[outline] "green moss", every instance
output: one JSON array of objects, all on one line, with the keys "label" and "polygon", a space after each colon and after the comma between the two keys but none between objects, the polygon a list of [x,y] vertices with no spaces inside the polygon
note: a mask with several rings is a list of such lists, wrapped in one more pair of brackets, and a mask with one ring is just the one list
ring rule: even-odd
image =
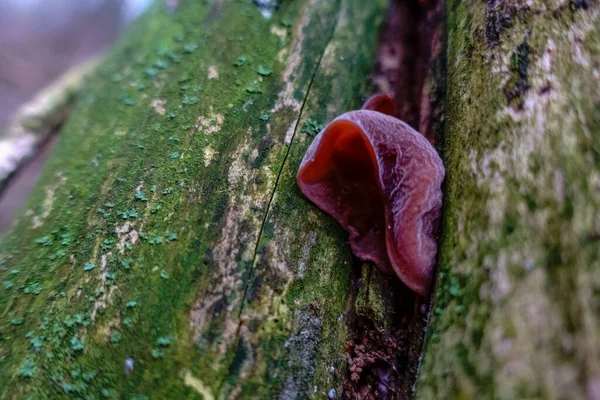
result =
[{"label": "green moss", "polygon": [[[211,2],[182,2],[173,15],[155,6],[112,52],[85,88],[80,101],[63,129],[55,151],[17,226],[3,241],[0,252],[7,265],[0,270],[0,306],[15,316],[25,316],[22,324],[1,324],[0,391],[5,396],[20,398],[69,395],[102,398],[147,395],[158,398],[193,398],[199,395],[183,379],[184,369],[216,393],[273,396],[285,389],[288,378],[304,386],[331,381],[325,359],[335,359],[338,367],[343,364],[344,325],[337,318],[345,311],[351,270],[343,232],[327,217],[318,213],[302,198],[294,183],[294,171],[309,142],[304,139],[290,147],[283,139],[290,126],[301,127],[306,115],[324,122],[359,104],[371,66],[378,25],[386,8],[383,0],[366,6],[361,2],[290,2],[281,4],[276,15],[292,24],[284,27],[262,17],[251,1],[241,0],[221,6]],[[302,243],[289,240],[292,227],[300,232],[319,231],[318,240],[305,258],[308,265],[304,279],[296,278],[294,269],[302,254]],[[307,325],[313,333],[311,369],[303,370],[302,345],[291,355],[284,343]],[[290,84],[294,88],[287,98],[304,105],[304,113],[280,99]],[[311,310],[305,325],[295,325],[299,310]],[[156,99],[166,99],[164,116],[153,105]],[[296,68],[284,75],[291,62],[278,54],[296,58]],[[135,367],[127,374],[123,373],[125,360],[132,359]],[[273,26],[285,30],[285,38],[272,33]],[[262,93],[247,94],[248,86],[257,86]],[[208,77],[211,66],[218,72],[218,79]],[[243,53],[253,55],[239,62]]]}]

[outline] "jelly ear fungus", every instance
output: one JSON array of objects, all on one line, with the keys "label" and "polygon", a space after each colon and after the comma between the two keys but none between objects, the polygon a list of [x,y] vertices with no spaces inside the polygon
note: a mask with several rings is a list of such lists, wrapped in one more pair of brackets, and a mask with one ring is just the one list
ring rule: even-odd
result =
[{"label": "jelly ear fungus", "polygon": [[297,177],[298,184],[303,194],[324,211],[331,215],[349,234],[350,244],[353,253],[361,259],[374,262],[383,272],[389,273],[393,272],[412,290],[421,295],[427,295],[431,286],[437,249],[436,236],[442,201],[441,185],[444,177],[444,168],[441,160],[434,148],[424,137],[409,126],[391,115],[395,114],[395,107],[392,99],[384,95],[375,95],[368,99],[362,110],[348,112],[337,118],[315,137],[301,164]]}]

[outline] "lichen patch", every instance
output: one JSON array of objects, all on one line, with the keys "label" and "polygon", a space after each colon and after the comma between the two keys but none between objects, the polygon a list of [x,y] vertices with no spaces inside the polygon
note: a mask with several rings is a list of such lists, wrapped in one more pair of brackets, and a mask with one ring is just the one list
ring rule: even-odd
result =
[{"label": "lichen patch", "polygon": [[265,200],[263,196],[253,196],[253,185],[257,171],[249,166],[244,160],[243,156],[253,153],[248,143],[242,143],[230,159],[231,164],[227,175],[231,194],[217,244],[212,250],[212,261],[214,265],[212,269],[208,284],[192,308],[190,315],[190,328],[195,341],[200,340],[204,330],[212,318],[220,318],[221,313],[227,313],[226,322],[221,339],[221,343],[215,344],[218,352],[222,355],[235,336],[237,331],[237,316],[232,315],[232,311],[239,308],[243,297],[242,267],[252,261],[254,246],[260,230],[260,213],[251,212],[251,208],[261,209],[265,207]]},{"label": "lichen patch", "polygon": [[[523,131],[526,132],[518,135],[506,135],[510,143],[506,143],[486,152],[479,157],[479,162],[475,161],[476,156],[472,151],[470,155],[472,168],[478,178],[478,186],[487,182],[494,183],[490,187],[494,188],[509,169],[514,170],[517,174],[519,179],[533,179],[529,166],[531,155],[538,151],[543,142],[547,129],[545,117],[550,108],[560,107],[566,99],[558,95],[559,90],[545,91],[540,90],[547,85],[553,76],[552,71],[552,55],[556,49],[555,41],[549,40],[544,53],[529,72],[532,89],[525,92],[522,110],[509,106],[500,110],[497,114],[498,119],[508,118],[514,122],[524,124]],[[509,147],[515,150],[507,154],[505,149]],[[559,83],[557,79],[553,83],[558,90]],[[502,72],[505,68],[498,68]]]},{"label": "lichen patch", "polygon": [[114,328],[118,328],[120,325],[120,319],[118,318],[113,318],[113,319],[109,321],[101,326],[97,327],[95,332],[95,336],[98,340],[103,341],[107,341],[110,335]]},{"label": "lichen patch", "polygon": [[214,400],[215,398],[210,388],[203,383],[200,379],[192,375],[191,371],[186,369],[182,371],[184,383],[187,386],[193,388],[196,392],[200,394],[204,400]]},{"label": "lichen patch", "polygon": [[[246,212],[250,205],[241,203],[239,208],[230,203],[221,235],[221,239],[213,250],[215,263],[218,269],[212,272],[214,276],[209,285],[193,307],[190,313],[190,327],[196,342],[200,339],[204,329],[210,321],[211,317],[216,317],[222,312],[230,313],[233,309],[233,305],[239,301],[239,295],[234,300],[229,300],[234,290],[239,290],[242,285],[236,259],[239,249],[238,244],[242,241],[247,240],[246,234],[240,232],[240,217]],[[218,304],[228,304],[219,313],[214,311]]]},{"label": "lichen patch", "polygon": [[53,207],[55,191],[66,183],[67,179],[67,178],[60,173],[60,172],[56,174],[58,181],[53,187],[46,187],[46,195],[42,205],[43,210],[41,214],[33,216],[32,221],[32,225],[33,229],[36,229],[43,225],[44,222],[51,212]]},{"label": "lichen patch", "polygon": [[[108,291],[103,293],[99,298],[98,297],[92,306],[92,311],[90,315],[91,321],[95,321],[95,318],[99,309],[103,309],[112,303],[113,294],[117,288],[117,285],[112,285]],[[106,270],[108,257],[112,256],[112,252],[108,252],[101,256],[100,275],[100,281],[97,287],[98,290],[102,289],[106,287],[106,279],[107,281]]]},{"label": "lichen patch", "polygon": [[294,79],[297,75],[298,71],[302,66],[302,60],[301,55],[305,40],[304,33],[305,29],[310,22],[310,11],[316,2],[316,0],[310,0],[306,5],[301,18],[294,33],[294,40],[292,46],[292,51],[287,60],[287,67],[283,74],[283,81],[285,84],[285,89],[278,94],[278,99],[271,111],[276,112],[280,110],[284,107],[289,107],[298,112],[303,104],[294,98],[294,91],[297,89],[296,84],[296,79]]},{"label": "lichen patch", "polygon": [[207,167],[211,164],[211,162],[215,157],[217,153],[212,147],[207,145],[203,150],[203,154],[204,158],[203,163],[204,161],[204,166]]},{"label": "lichen patch", "polygon": [[287,35],[287,29],[283,27],[275,26],[277,25],[272,25],[270,28],[270,32],[275,35],[281,40],[284,41]]},{"label": "lichen patch", "polygon": [[290,233],[287,232],[277,236],[277,241],[270,242],[267,248],[268,259],[266,264],[270,267],[271,271],[269,273],[277,277],[277,281],[284,285],[291,280],[292,274],[287,259],[289,255],[287,254],[286,249],[291,249],[290,240]]},{"label": "lichen patch", "polygon": [[219,79],[219,75],[218,72],[217,67],[213,65],[214,66],[210,66],[208,70],[208,78],[209,80],[214,79]]},{"label": "lichen patch", "polygon": [[[231,158],[231,164],[228,173],[228,181],[231,188],[235,188],[239,183],[247,183],[250,177],[249,174],[254,174],[248,167],[245,163],[242,157],[243,153],[251,153],[251,151],[248,144],[246,143],[238,149]],[[248,133],[251,133],[250,129]]]},{"label": "lichen patch", "polygon": [[[510,291],[515,295],[499,298],[495,301],[501,301],[501,306],[491,316],[494,329],[486,332],[486,340],[492,344],[492,351],[496,359],[500,361],[499,368],[496,372],[497,378],[504,382],[512,380],[511,376],[518,376],[521,381],[540,382],[546,377],[552,377],[553,382],[552,387],[559,390],[567,390],[562,393],[555,393],[560,397],[572,395],[567,389],[577,386],[576,378],[578,373],[567,364],[560,365],[553,360],[554,356],[551,352],[530,350],[549,347],[555,338],[555,332],[566,332],[566,322],[557,308],[546,295],[544,286],[548,280],[543,269],[537,269],[531,273],[524,280]],[[510,397],[512,387],[503,387],[505,398]],[[562,339],[565,346],[570,347],[566,342],[571,339],[566,335]],[[537,369],[537,365],[545,365],[544,370]],[[527,359],[522,358],[527,353]],[[584,396],[574,396],[579,399]]]},{"label": "lichen patch", "polygon": [[138,232],[134,229],[132,229],[134,224],[130,221],[127,221],[123,226],[114,228],[118,238],[117,248],[120,254],[123,254],[125,249],[127,245],[134,245],[138,241],[139,237]]},{"label": "lichen patch", "polygon": [[313,246],[316,244],[317,234],[315,231],[309,233],[307,238],[302,248],[298,263],[297,278],[303,278],[306,271],[308,261],[310,256],[310,252]]},{"label": "lichen patch", "polygon": [[211,134],[219,132],[224,122],[224,115],[220,113],[215,113],[212,104],[209,108],[209,112],[207,115],[199,116],[197,119],[195,127],[196,130],[205,134]]},{"label": "lichen patch", "polygon": [[166,113],[166,109],[167,99],[154,99],[151,103],[151,107],[153,108],[155,112],[161,115],[163,115]]},{"label": "lichen patch", "polygon": [[286,398],[296,398],[301,396],[301,394],[306,392],[305,382],[311,382],[316,374],[317,368],[316,361],[322,334],[323,318],[317,308],[310,305],[298,309],[295,313],[293,321],[292,334],[286,342],[284,346],[289,353],[289,366],[283,390]]},{"label": "lichen patch", "polygon": [[286,132],[284,139],[284,143],[286,144],[290,144],[296,130],[298,124],[298,120],[297,119],[293,121]]}]

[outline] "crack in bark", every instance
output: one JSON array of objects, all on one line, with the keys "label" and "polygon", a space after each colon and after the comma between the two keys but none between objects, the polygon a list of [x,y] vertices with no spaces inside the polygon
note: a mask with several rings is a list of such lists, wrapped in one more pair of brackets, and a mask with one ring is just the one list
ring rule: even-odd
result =
[{"label": "crack in bark", "polygon": [[[277,175],[274,186],[269,198],[261,224],[253,253],[252,260],[248,277],[245,282],[244,293],[242,297],[241,306],[238,315],[238,326],[236,332],[236,343],[234,353],[239,345],[240,339],[240,331],[243,324],[242,317],[245,307],[248,293],[254,274],[255,266],[257,259],[260,243],[266,222],[269,216],[272,202],[278,189],[278,185],[280,181],[283,172],[286,166],[293,142],[299,127],[306,104],[309,97],[314,80],[321,65],[322,60],[334,36],[337,29],[337,22],[341,13],[338,11],[336,18],[336,22],[328,39],[320,55],[312,74],[297,117],[295,121],[295,126],[294,131]],[[222,390],[225,380],[224,378],[219,385],[218,392]],[[339,11],[342,8],[337,7]]]},{"label": "crack in bark", "polygon": [[[408,399],[412,397],[425,335],[429,305],[426,299],[416,295],[394,277],[383,276],[371,263],[362,263],[358,270],[357,288],[352,292],[348,314],[348,329],[346,353],[348,367],[343,382],[342,398],[381,399]],[[441,112],[443,108],[444,89],[442,80],[445,56],[441,43],[444,36],[441,28],[444,16],[442,0],[393,0],[381,33],[374,79],[376,90],[392,94],[397,103],[398,117],[411,125],[433,143],[441,139]]]}]

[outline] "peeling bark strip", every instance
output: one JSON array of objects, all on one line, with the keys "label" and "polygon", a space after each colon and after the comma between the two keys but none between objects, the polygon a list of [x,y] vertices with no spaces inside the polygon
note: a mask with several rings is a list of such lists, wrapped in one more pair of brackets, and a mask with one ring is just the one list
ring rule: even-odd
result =
[{"label": "peeling bark strip", "polygon": [[311,141],[310,128],[361,104],[363,96],[370,94],[366,84],[376,49],[377,29],[385,13],[386,1],[333,0],[281,2],[268,19],[251,0],[198,2],[189,0],[167,10],[156,5],[104,62],[63,129],[55,153],[17,226],[0,246],[0,395],[13,398],[65,396],[104,398],[193,398],[303,398],[341,392],[346,374],[347,310],[352,274],[352,261],[344,232],[301,197],[293,178],[302,154]]},{"label": "peeling bark strip", "polygon": [[444,148],[447,175],[445,217],[440,253],[440,270],[425,351],[417,387],[417,398],[506,399],[527,398],[600,399],[600,252],[600,156],[600,7],[597,1],[497,1],[448,1],[448,94]]}]

